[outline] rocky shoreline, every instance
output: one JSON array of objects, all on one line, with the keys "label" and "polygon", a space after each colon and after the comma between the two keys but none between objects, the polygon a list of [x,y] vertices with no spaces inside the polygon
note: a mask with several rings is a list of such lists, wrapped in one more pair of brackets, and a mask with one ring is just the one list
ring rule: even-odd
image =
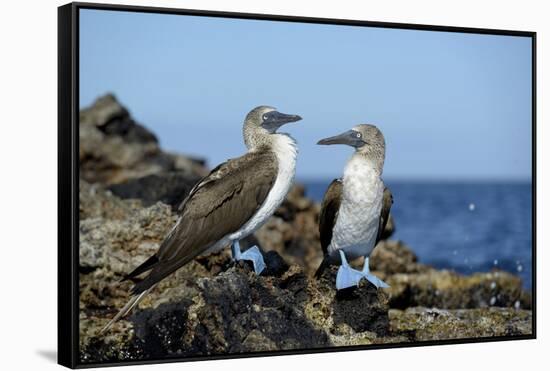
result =
[{"label": "rocky shoreline", "polygon": [[[132,314],[115,324],[107,334],[99,335],[99,331],[127,300],[131,282],[118,282],[121,278],[154,252],[176,219],[174,208],[200,177],[208,172],[204,161],[161,151],[155,135],[134,121],[112,95],[99,98],[95,105],[81,112],[80,135],[80,346],[82,362],[123,361],[175,357],[357,345],[531,334],[532,328],[531,298],[517,276],[501,271],[478,273],[467,276],[421,264],[411,249],[401,242],[388,239],[380,243],[371,257],[371,269],[392,287],[377,291],[370,284],[336,293],[334,286],[336,268],[326,271],[319,281],[311,277],[321,260],[317,221],[320,206],[304,196],[304,188],[297,184],[273,217],[253,237],[263,250],[268,269],[257,277],[246,263],[233,264],[229,249],[207,257],[200,257],[160,283]],[[385,233],[390,238],[394,223]]]}]

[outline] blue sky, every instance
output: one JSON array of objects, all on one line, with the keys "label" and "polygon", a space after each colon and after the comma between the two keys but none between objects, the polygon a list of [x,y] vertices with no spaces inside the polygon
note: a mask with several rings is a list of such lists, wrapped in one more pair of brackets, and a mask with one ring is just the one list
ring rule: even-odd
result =
[{"label": "blue sky", "polygon": [[473,180],[530,179],[531,172],[531,39],[523,37],[501,36],[327,25],[321,25],[93,10],[80,10],[80,106],[88,106],[100,95],[111,92],[130,110],[135,119],[154,130],[164,149],[206,157],[211,166],[244,152],[241,127],[244,116],[253,107],[263,104],[274,106],[282,112],[300,114],[304,119],[283,129],[297,139],[300,149],[296,176],[302,179],[335,177],[341,174],[352,149],[341,146],[315,146],[318,139],[345,131],[359,123],[374,123],[384,132],[387,147],[385,179]]}]

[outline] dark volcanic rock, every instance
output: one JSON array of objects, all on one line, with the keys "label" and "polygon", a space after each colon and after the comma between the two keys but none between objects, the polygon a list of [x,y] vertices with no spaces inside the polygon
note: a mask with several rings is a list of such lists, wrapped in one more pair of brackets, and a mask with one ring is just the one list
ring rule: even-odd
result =
[{"label": "dark volcanic rock", "polygon": [[[120,199],[98,186],[91,186],[82,180],[82,215],[89,216],[81,220],[81,255],[80,296],[81,318],[80,335],[83,361],[134,359],[250,351],[307,348],[359,343],[370,343],[387,334],[389,327],[387,298],[384,293],[366,285],[346,296],[338,295],[334,287],[335,269],[327,271],[322,281],[310,280],[298,265],[290,265],[275,251],[265,252],[267,270],[257,277],[247,263],[232,264],[229,248],[217,254],[198,258],[161,282],[140,304],[133,314],[115,324],[108,334],[98,337],[99,331],[127,300],[131,282],[119,282],[121,277],[143,261],[154,252],[175,220],[175,216],[169,206],[159,203],[145,208],[140,202]],[[256,242],[252,239],[242,244],[245,249]],[[94,200],[107,211],[101,213]]]},{"label": "dark volcanic rock", "polygon": [[326,346],[330,344],[327,334],[312,325],[301,308],[306,297],[298,292],[306,289],[304,280],[302,286],[287,286],[288,281],[294,279],[293,272],[279,279],[258,277],[251,270],[234,267],[212,279],[199,280],[201,295],[195,299],[195,304],[190,308],[186,331],[188,335],[184,337],[184,347],[192,349],[198,354],[209,354],[243,352],[258,350],[257,345],[251,340],[260,339],[260,349],[290,349]]},{"label": "dark volcanic rock", "polygon": [[[147,129],[133,120],[126,109],[122,108],[117,112],[112,112],[116,114],[110,117],[109,117],[98,126],[98,129],[108,136],[119,136],[124,138],[127,143],[148,143],[152,142],[159,143],[155,135]],[[104,99],[101,103],[108,104],[108,99]]]},{"label": "dark volcanic rock", "polygon": [[[350,327],[356,333],[361,333],[367,331],[375,332],[379,336],[384,336],[388,334],[389,326],[387,296],[380,291],[380,292],[372,285],[366,283],[358,288],[352,288],[338,292],[333,307],[333,315],[335,324],[338,325],[344,324]],[[365,310],[361,308],[369,308],[369,310]]]},{"label": "dark volcanic rock", "polygon": [[133,341],[134,347],[141,349],[141,352],[153,358],[183,355],[183,351],[181,341],[186,332],[185,328],[188,316],[188,311],[193,302],[189,299],[182,299],[181,301],[162,304],[155,308],[149,308],[132,314],[129,319],[133,323],[135,333]]},{"label": "dark volcanic rock", "polygon": [[107,95],[99,98],[91,107],[85,109],[80,112],[79,134],[79,146],[80,174],[81,178],[91,183],[113,184],[127,181],[127,180],[168,171],[177,171],[191,177],[204,176],[206,172],[203,161],[164,152],[160,149],[156,136],[147,129],[133,120],[126,108],[122,107],[113,95]]},{"label": "dark volcanic rock", "polygon": [[[320,246],[315,247],[315,230],[309,230],[308,240],[301,247],[310,250],[298,255],[292,244],[303,243],[299,236],[287,228],[290,224],[306,230],[317,214],[315,206],[302,203],[286,208],[288,222],[276,215],[263,228],[264,258],[269,268],[257,277],[247,262],[232,263],[229,249],[204,257],[199,257],[164,280],[142,301],[132,314],[114,325],[107,335],[98,336],[99,331],[128,300],[131,282],[118,282],[122,276],[137,266],[156,250],[176,219],[171,207],[160,202],[146,208],[141,201],[121,199],[99,185],[91,185],[81,181],[80,234],[80,326],[81,358],[83,362],[109,361],[289,349],[457,338],[476,335],[475,329],[488,336],[512,333],[530,334],[530,312],[512,308],[530,308],[530,298],[521,289],[518,277],[502,272],[480,273],[468,277],[445,271],[439,271],[419,263],[410,249],[400,242],[387,241],[380,244],[373,255],[371,268],[392,287],[385,290],[377,290],[366,281],[358,288],[335,292],[336,267],[326,270],[319,280],[311,279],[311,270],[295,264],[306,256],[321,259]],[[253,237],[241,243],[243,250],[257,243]],[[437,311],[410,307],[438,307]],[[407,309],[404,311],[390,310],[391,307]],[[509,307],[497,311],[495,306]],[[496,329],[491,333],[489,323]],[[461,310],[444,308],[472,308]]]},{"label": "dark volcanic rock", "polygon": [[136,359],[191,355],[208,355],[270,350],[300,349],[359,343],[370,343],[389,333],[388,307],[384,295],[370,287],[362,287],[348,297],[337,296],[331,280],[309,282],[299,267],[293,266],[280,278],[257,276],[246,266],[234,266],[214,277],[197,279],[195,291],[191,299],[172,299],[155,307],[147,303],[140,305],[143,309],[116,324],[108,336],[99,336],[98,331],[105,321],[97,317],[83,319],[81,328],[82,360],[109,361],[121,360],[129,353]]},{"label": "dark volcanic rock", "polygon": [[190,175],[180,172],[168,172],[145,176],[140,178],[132,179],[120,184],[111,185],[108,189],[114,194],[124,199],[138,199],[142,201],[145,206],[149,206],[159,201],[169,205],[174,209],[178,207],[188,194],[193,187],[202,177]]}]

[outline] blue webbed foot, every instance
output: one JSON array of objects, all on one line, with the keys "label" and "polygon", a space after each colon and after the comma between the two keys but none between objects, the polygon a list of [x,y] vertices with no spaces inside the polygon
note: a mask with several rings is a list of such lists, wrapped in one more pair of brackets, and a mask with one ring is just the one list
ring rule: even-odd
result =
[{"label": "blue webbed foot", "polygon": [[363,269],[361,273],[363,277],[373,284],[375,287],[380,288],[389,288],[390,286],[379,278],[374,275],[370,273],[369,264],[369,259],[370,258],[366,257],[365,258]]},{"label": "blue webbed foot", "polygon": [[242,260],[247,260],[252,261],[255,273],[259,275],[266,267],[262,254],[258,247],[254,246],[246,250],[245,252],[241,252],[239,242],[235,241],[232,245],[232,249],[233,259],[237,261]]},{"label": "blue webbed foot", "polygon": [[358,286],[362,278],[366,279],[378,288],[386,288],[390,287],[390,286],[377,277],[370,273],[369,266],[369,259],[365,257],[365,263],[362,271],[356,270],[349,266],[344,253],[341,249],[339,252],[340,254],[342,263],[338,271],[336,279],[336,288],[339,290],[355,286]]},{"label": "blue webbed foot", "polygon": [[258,247],[257,246],[253,246],[247,250],[243,253],[241,253],[241,259],[243,260],[247,260],[252,261],[254,268],[255,273],[259,275],[266,267],[263,257]]},{"label": "blue webbed foot", "polygon": [[352,268],[348,265],[341,265],[338,271],[336,279],[336,286],[337,290],[345,289],[351,287],[358,286],[362,276],[361,272],[356,270]]}]

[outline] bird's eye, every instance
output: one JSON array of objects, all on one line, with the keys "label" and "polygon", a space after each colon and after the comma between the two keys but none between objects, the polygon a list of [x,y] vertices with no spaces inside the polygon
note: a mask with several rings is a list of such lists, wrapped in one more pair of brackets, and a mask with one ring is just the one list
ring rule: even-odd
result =
[{"label": "bird's eye", "polygon": [[357,138],[361,138],[362,134],[361,136],[361,133],[357,133],[356,136]]},{"label": "bird's eye", "polygon": [[268,116],[267,115],[263,115],[263,120],[267,120]]}]

